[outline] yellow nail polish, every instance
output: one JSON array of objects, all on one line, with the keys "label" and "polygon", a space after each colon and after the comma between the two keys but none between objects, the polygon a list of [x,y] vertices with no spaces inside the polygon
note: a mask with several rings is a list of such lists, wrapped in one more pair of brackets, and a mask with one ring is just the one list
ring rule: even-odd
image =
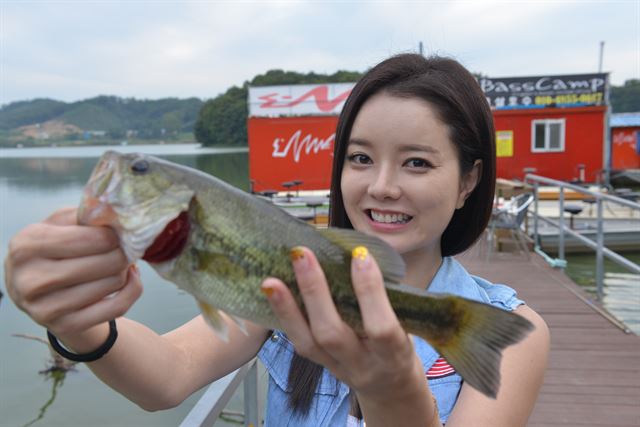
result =
[{"label": "yellow nail polish", "polygon": [[366,247],[362,246],[356,246],[352,251],[352,258],[357,259],[363,261],[367,258],[369,252],[368,251]]},{"label": "yellow nail polish", "polygon": [[295,247],[290,250],[290,259],[295,262],[304,258],[304,252],[302,248],[300,247]]}]

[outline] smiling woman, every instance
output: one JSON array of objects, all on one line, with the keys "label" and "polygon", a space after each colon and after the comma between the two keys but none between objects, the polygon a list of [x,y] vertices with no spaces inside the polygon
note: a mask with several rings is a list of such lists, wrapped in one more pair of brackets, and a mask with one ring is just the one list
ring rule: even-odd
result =
[{"label": "smiling woman", "polygon": [[[543,377],[548,351],[548,330],[541,318],[516,297],[515,292],[506,286],[494,285],[468,274],[451,256],[460,253],[472,245],[485,228],[491,213],[495,182],[495,138],[491,111],[474,77],[458,63],[449,59],[408,54],[393,57],[372,68],[355,86],[341,114],[336,135],[331,193],[330,225],[340,227],[353,228],[380,237],[401,253],[407,268],[403,283],[435,293],[450,293],[486,302],[517,313],[532,321],[537,330],[521,343],[506,350],[501,370],[502,386],[496,400],[487,399],[465,385],[455,371],[443,377],[429,375],[434,366],[449,365],[426,344],[414,337],[415,352],[429,381],[429,393],[435,398],[441,421],[449,426],[464,425],[524,425],[533,407]],[[309,393],[320,379],[320,368],[294,354],[288,381],[295,397],[290,400],[301,407],[312,398]],[[364,415],[367,425],[393,423],[395,411],[389,401],[378,410],[367,401],[366,394],[354,389],[350,412],[352,425]],[[413,405],[407,404],[399,413],[416,415],[417,419],[429,420],[429,398],[415,394]],[[523,363],[530,367],[529,374],[522,376],[519,372]],[[398,376],[404,367],[406,362],[397,365]],[[439,425],[433,418],[429,425]]]},{"label": "smiling woman", "polygon": [[[455,146],[450,142],[448,129],[437,117],[432,107],[426,102],[416,98],[401,98],[383,92],[373,96],[364,104],[354,123],[347,149],[347,158],[342,173],[342,191],[346,212],[354,228],[384,238],[403,254],[418,250],[423,252],[427,246],[429,255],[432,260],[441,259],[440,242],[440,230],[444,230],[455,210],[461,208],[478,181],[481,164],[479,160],[467,174],[462,176]],[[413,286],[425,287],[425,281],[421,280]],[[458,192],[450,190],[458,187]]]}]

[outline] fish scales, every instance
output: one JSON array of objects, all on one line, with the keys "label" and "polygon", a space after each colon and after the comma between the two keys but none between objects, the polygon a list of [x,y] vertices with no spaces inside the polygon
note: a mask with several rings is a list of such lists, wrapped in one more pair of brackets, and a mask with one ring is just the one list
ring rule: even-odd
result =
[{"label": "fish scales", "polygon": [[[329,280],[335,283],[342,283],[350,286],[335,286],[330,289],[336,299],[355,299],[350,282],[350,270],[347,262],[350,258],[348,251],[319,236],[313,227],[303,222],[295,220],[280,209],[257,198],[254,203],[244,200],[224,199],[224,203],[211,203],[207,200],[220,200],[220,196],[209,193],[209,197],[200,197],[198,190],[189,210],[194,229],[191,235],[192,248],[178,256],[176,267],[164,275],[166,279],[175,283],[182,283],[189,287],[188,292],[198,295],[198,299],[220,308],[229,314],[245,317],[249,316],[259,318],[259,322],[276,329],[281,326],[260,290],[260,283],[268,276],[280,278],[288,285],[297,301],[302,302],[288,254],[292,247],[304,244],[314,250]],[[360,317],[352,312],[353,307],[349,306],[338,310],[345,316],[354,320],[357,331],[362,329]],[[264,224],[264,216],[276,221]],[[231,215],[238,209],[242,211],[240,215]],[[234,292],[228,292],[229,285],[235,288]]]}]

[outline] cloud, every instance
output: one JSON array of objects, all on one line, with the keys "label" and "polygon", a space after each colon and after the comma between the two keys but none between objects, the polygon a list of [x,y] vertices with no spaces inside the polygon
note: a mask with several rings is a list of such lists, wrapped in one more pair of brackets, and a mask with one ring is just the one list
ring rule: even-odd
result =
[{"label": "cloud", "polygon": [[421,40],[426,52],[454,56],[473,71],[495,76],[517,76],[541,74],[586,73],[596,71],[600,39],[605,41],[604,69],[612,72],[612,81],[617,85],[630,78],[640,78],[639,38],[640,2],[507,1],[382,1],[356,2],[240,1],[5,1],[0,6],[2,41],[0,88],[1,102],[40,97],[48,97],[69,101],[105,94],[143,98],[157,98],[170,96],[210,98],[261,73],[276,68],[305,72],[312,71],[330,73],[343,69],[363,71],[391,54],[417,50]]}]

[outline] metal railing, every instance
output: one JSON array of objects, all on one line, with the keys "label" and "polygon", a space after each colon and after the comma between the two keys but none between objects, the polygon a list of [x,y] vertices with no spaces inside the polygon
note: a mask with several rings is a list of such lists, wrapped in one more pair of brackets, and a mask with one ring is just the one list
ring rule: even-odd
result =
[{"label": "metal railing", "polygon": [[[604,256],[635,273],[640,275],[640,266],[604,246],[603,211],[603,202],[605,201],[628,207],[634,210],[640,210],[640,204],[626,199],[595,191],[590,190],[580,186],[528,173],[525,177],[525,183],[532,183],[534,190],[534,237],[535,251],[544,257],[552,266],[562,268],[566,267],[565,252],[565,232],[596,252],[596,286],[598,299],[602,301],[604,276]],[[584,236],[565,226],[564,211],[564,192],[566,188],[589,196],[595,200],[597,211],[596,225],[597,229],[595,241]],[[559,218],[557,222],[540,215],[538,209],[538,194],[540,183],[559,187]],[[558,259],[553,259],[543,252],[540,246],[540,236],[538,232],[538,224],[539,220],[558,228],[559,232],[558,249]]]},{"label": "metal railing", "polygon": [[258,390],[257,359],[254,359],[240,368],[217,381],[212,383],[180,424],[179,427],[211,427],[220,416],[238,387],[244,382],[244,427],[256,427],[261,426],[258,402]]}]

